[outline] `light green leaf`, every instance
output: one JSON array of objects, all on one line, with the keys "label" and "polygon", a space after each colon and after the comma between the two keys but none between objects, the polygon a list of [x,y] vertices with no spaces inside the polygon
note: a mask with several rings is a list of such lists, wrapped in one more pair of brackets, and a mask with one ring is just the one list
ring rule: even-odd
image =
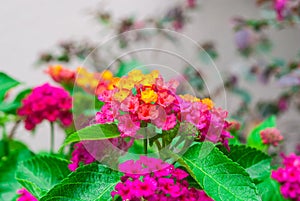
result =
[{"label": "light green leaf", "polygon": [[260,136],[260,132],[265,129],[267,128],[276,127],[276,118],[275,116],[271,116],[265,120],[260,124],[252,130],[248,136],[247,141],[247,145],[258,149],[261,150],[265,150],[267,147],[267,145],[263,144],[262,140]]},{"label": "light green leaf", "polygon": [[89,165],[83,166],[79,168],[65,179],[50,190],[45,196],[40,199],[40,201],[78,201],[76,200],[85,201],[102,201],[111,200],[111,192],[114,188],[116,184],[120,181],[121,173],[112,170],[102,165],[93,163]]},{"label": "light green leaf", "polygon": [[120,133],[117,126],[114,124],[95,124],[90,126],[89,126],[75,132],[68,136],[65,141],[62,147],[62,148],[71,143],[80,141],[85,140],[100,140],[107,139],[116,138],[120,136]]},{"label": "light green leaf", "polygon": [[270,157],[264,153],[254,148],[248,147],[244,145],[234,145],[230,146],[230,152],[229,152],[223,147],[220,148],[221,151],[231,159],[239,164],[244,168],[245,168],[248,173],[252,179],[256,180],[260,180],[264,179],[270,175],[270,169],[271,157]]},{"label": "light green leaf", "polygon": [[[143,66],[138,60],[134,59],[127,61],[121,61],[119,67],[117,74],[116,72],[116,77],[121,77],[125,75],[129,72],[136,68],[138,68],[142,66]],[[144,69],[143,70],[144,73],[148,73],[149,72]]]},{"label": "light green leaf", "polygon": [[17,169],[16,178],[21,185],[23,186],[36,197],[39,198],[48,192],[54,185],[58,183],[70,173],[68,166],[68,161],[58,158],[51,156],[47,156],[37,156],[29,160],[23,162],[19,164]]},{"label": "light green leaf", "polygon": [[229,200],[236,201],[252,201],[261,200],[258,195],[256,187],[247,173],[244,168],[227,157],[217,148],[210,142],[205,142],[196,144],[189,148],[185,154],[183,155],[182,159],[186,165],[185,166],[191,175],[211,198],[217,201]]},{"label": "light green leaf", "polygon": [[10,89],[20,84],[20,82],[12,78],[6,74],[2,72],[0,72],[0,101],[2,101],[4,99],[5,95],[8,91]]},{"label": "light green leaf", "polygon": [[263,201],[283,201],[287,199],[284,199],[280,192],[279,185],[277,182],[270,178],[269,178],[258,184],[257,183],[257,187]]}]

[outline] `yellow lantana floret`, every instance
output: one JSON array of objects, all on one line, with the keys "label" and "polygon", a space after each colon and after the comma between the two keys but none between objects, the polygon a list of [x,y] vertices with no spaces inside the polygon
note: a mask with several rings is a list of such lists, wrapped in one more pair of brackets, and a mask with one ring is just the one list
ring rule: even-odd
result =
[{"label": "yellow lantana floret", "polygon": [[113,73],[112,72],[108,70],[104,70],[101,74],[101,77],[105,80],[111,80],[113,77]]},{"label": "yellow lantana floret", "polygon": [[198,98],[189,94],[184,94],[186,95],[180,95],[181,98],[187,101],[194,102],[198,102],[202,101]]},{"label": "yellow lantana floret", "polygon": [[113,99],[114,97],[114,100],[121,102],[127,98],[125,97],[128,97],[130,93],[130,91],[125,89],[121,89],[121,90],[115,93]]},{"label": "yellow lantana floret", "polygon": [[147,89],[141,92],[141,100],[142,100],[146,103],[150,103],[154,102],[154,103],[156,102],[158,97],[157,93],[153,90],[149,88],[147,88]]},{"label": "yellow lantana floret", "polygon": [[208,106],[209,109],[212,109],[214,107],[214,103],[211,99],[207,98],[205,98],[201,100],[202,103]]},{"label": "yellow lantana floret", "polygon": [[143,79],[144,75],[141,70],[132,70],[132,71],[128,73],[128,78],[132,80],[137,83],[141,81]]}]

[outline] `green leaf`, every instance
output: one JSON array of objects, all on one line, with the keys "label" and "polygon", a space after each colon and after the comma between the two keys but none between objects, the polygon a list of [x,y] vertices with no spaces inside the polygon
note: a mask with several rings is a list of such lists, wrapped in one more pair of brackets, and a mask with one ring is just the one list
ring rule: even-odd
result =
[{"label": "green leaf", "polygon": [[112,170],[102,165],[93,163],[92,164],[80,167],[76,171],[72,173],[65,179],[50,190],[45,196],[40,199],[40,201],[73,201],[77,200],[86,201],[105,201],[111,199],[111,192],[119,181],[121,176],[121,173]]},{"label": "green leaf", "polygon": [[36,197],[39,198],[48,192],[54,185],[58,183],[70,173],[68,166],[68,161],[58,158],[51,156],[37,156],[29,160],[23,162],[19,164],[17,169],[16,178],[21,185],[23,186]]},{"label": "green leaf", "polygon": [[269,178],[258,184],[257,183],[257,187],[263,201],[283,201],[287,199],[284,199],[280,192],[279,183],[270,178]]},{"label": "green leaf", "polygon": [[5,95],[8,91],[10,89],[20,84],[20,82],[12,78],[6,74],[2,72],[0,72],[0,101],[2,101],[4,99]]},{"label": "green leaf", "polygon": [[32,154],[29,150],[25,149],[24,149],[14,153],[8,157],[3,157],[0,162],[0,200],[3,201],[11,201],[16,195],[16,191],[22,187],[15,178],[15,175],[17,167],[18,162],[19,162],[32,156]]},{"label": "green leaf", "polygon": [[[22,142],[11,139],[6,139],[4,140],[0,140],[0,159],[8,154],[12,154],[16,152],[18,152],[22,150],[27,149],[27,146],[23,143]],[[9,153],[4,153],[7,152]],[[1,161],[0,164],[1,166]]]},{"label": "green leaf", "polygon": [[205,142],[196,144],[189,148],[182,158],[186,166],[185,166],[191,175],[198,183],[210,197],[216,201],[230,200],[241,201],[251,201],[260,200],[260,197],[258,196],[256,187],[247,173],[244,168],[227,157],[217,148],[210,142]]},{"label": "green leaf", "polygon": [[[121,61],[120,63],[118,72],[116,73],[116,77],[121,77],[125,75],[129,72],[136,68],[138,68],[142,66],[143,66],[138,60],[134,59],[133,59],[129,61]],[[144,73],[148,73],[148,72],[144,70],[143,69]]]},{"label": "green leaf", "polygon": [[267,145],[263,144],[262,140],[260,136],[260,132],[265,129],[267,128],[276,127],[276,118],[275,116],[271,116],[265,120],[260,124],[252,130],[248,136],[247,141],[247,145],[251,146],[252,147],[256,148],[260,150],[265,150],[267,147]]},{"label": "green leaf", "polygon": [[16,110],[23,104],[21,103],[24,97],[25,98],[31,91],[31,89],[25,89],[18,93],[18,94],[15,99],[11,102],[1,102],[0,105],[0,111],[11,114],[16,114]]},{"label": "green leaf", "polygon": [[62,148],[71,143],[80,141],[85,140],[100,140],[107,139],[116,138],[120,136],[120,133],[117,126],[114,124],[95,124],[90,126],[89,126],[75,132],[68,136],[65,141],[62,147]]},{"label": "green leaf", "polygon": [[248,173],[253,180],[261,180],[269,176],[270,174],[271,166],[270,168],[271,159],[268,155],[254,148],[248,147],[244,145],[232,145],[234,146],[230,146],[230,152],[226,151],[228,150],[223,147],[220,147],[220,149],[227,157],[241,165]]}]

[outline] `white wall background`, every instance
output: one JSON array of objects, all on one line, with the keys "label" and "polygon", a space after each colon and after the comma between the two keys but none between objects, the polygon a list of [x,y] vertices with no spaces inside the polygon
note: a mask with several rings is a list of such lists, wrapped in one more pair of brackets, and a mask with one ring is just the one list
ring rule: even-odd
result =
[{"label": "white wall background", "polygon": [[[28,0],[24,1],[16,0],[1,0],[0,7],[0,70],[6,72],[30,86],[41,84],[50,79],[43,73],[41,68],[35,68],[34,64],[40,51],[52,49],[57,42],[67,39],[78,39],[89,38],[100,42],[104,39],[109,37],[110,33],[102,29],[95,20],[89,13],[98,6],[104,6],[104,8],[111,11],[113,15],[118,17],[131,15],[138,16],[146,16],[157,15],[164,12],[169,6],[178,1],[146,0],[133,0],[121,1],[114,0],[100,1],[92,0],[88,1],[84,0],[63,0],[59,1],[47,0]],[[243,66],[248,62],[237,57],[233,41],[233,33],[230,27],[230,19],[234,16],[240,15],[251,18],[257,18],[259,15],[259,11],[255,5],[255,0],[211,0],[207,1],[201,1],[201,6],[199,11],[193,13],[193,22],[186,27],[185,34],[196,41],[204,41],[211,40],[216,42],[216,47],[220,53],[220,57],[216,63],[220,69],[231,68],[235,66],[234,70],[242,70]],[[271,39],[275,41],[275,45],[274,56],[279,56],[286,59],[294,57],[300,48],[300,33],[299,29],[293,28],[282,30],[270,30]],[[16,137],[29,143],[33,150],[47,150],[49,146],[48,140],[49,136],[48,125],[44,125],[37,129],[37,133],[33,136],[19,127]],[[299,115],[296,113],[291,115],[284,115],[280,120],[280,126],[288,133],[287,137],[291,142],[293,147],[300,135],[298,131]],[[261,87],[261,85],[253,85],[250,90],[255,91],[259,90],[261,97],[272,96],[272,91],[276,90],[275,86],[267,87]],[[57,148],[63,139],[63,135],[61,132],[57,137]],[[229,109],[236,107],[230,101],[230,96],[228,104]]]}]

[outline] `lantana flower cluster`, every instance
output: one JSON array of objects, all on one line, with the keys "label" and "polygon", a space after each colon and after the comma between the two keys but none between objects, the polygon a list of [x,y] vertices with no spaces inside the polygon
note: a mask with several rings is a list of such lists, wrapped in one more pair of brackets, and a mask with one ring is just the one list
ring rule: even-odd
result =
[{"label": "lantana flower cluster", "polygon": [[165,201],[212,201],[212,199],[207,196],[204,191],[189,187],[189,182],[185,179],[189,176],[183,169],[176,168],[172,165],[165,162],[159,159],[153,158],[149,158],[145,156],[141,156],[140,160],[134,161],[135,160],[130,160],[120,164],[119,169],[121,172],[125,173],[120,182],[115,186],[115,190],[111,194],[114,200],[119,196],[124,200],[139,201],[143,200],[152,201],[158,201],[156,200]]},{"label": "lantana flower cluster", "polygon": [[104,91],[105,90],[110,90],[114,88],[114,84],[119,80],[119,78],[113,77],[113,73],[112,72],[108,70],[104,70],[104,71],[100,73],[96,72],[90,72],[86,69],[82,67],[78,67],[76,71],[76,75],[77,75],[75,84],[80,87],[82,88],[89,93],[98,95]]},{"label": "lantana flower cluster", "polygon": [[51,65],[53,66],[49,66],[49,67],[45,72],[50,75],[53,80],[58,83],[62,84],[73,85],[75,81],[76,73],[75,71],[65,68],[61,65]]},{"label": "lantana flower cluster", "polygon": [[280,132],[277,128],[267,128],[263,130],[260,133],[261,138],[264,144],[271,145],[276,146],[274,147],[278,146],[279,142],[281,142],[283,139],[283,137]]},{"label": "lantana flower cluster", "polygon": [[120,79],[116,84],[114,89],[105,91],[99,95],[99,100],[105,103],[101,109],[96,115],[96,122],[102,124],[116,122],[117,120],[119,130],[122,137],[135,137],[139,129],[145,124],[150,123],[163,130],[171,130],[177,123],[186,122],[193,124],[198,129],[201,134],[196,136],[202,141],[206,139],[215,142],[221,142],[227,145],[227,138],[231,137],[229,132],[226,130],[229,124],[225,119],[228,113],[219,108],[215,108],[211,99],[199,99],[190,95],[180,96],[176,94],[177,81],[172,80],[166,83],[158,71],[153,71],[148,74],[144,74],[139,70],[133,70],[126,76]]},{"label": "lantana flower cluster", "polygon": [[33,130],[36,126],[36,125],[40,123],[44,120],[48,120],[50,122],[54,122],[58,120],[65,126],[69,126],[72,122],[72,115],[70,111],[72,104],[72,99],[68,92],[61,88],[52,86],[47,83],[40,86],[34,88],[30,94],[26,98],[22,100],[22,106],[17,112],[19,116],[25,117],[25,128],[28,130]]},{"label": "lantana flower cluster", "polygon": [[58,83],[62,84],[63,86],[68,85],[69,85],[73,86],[74,84],[85,90],[86,92],[97,95],[101,93],[105,90],[109,90],[113,89],[114,83],[116,83],[119,79],[120,78],[113,77],[113,73],[112,72],[108,70],[104,70],[103,72],[89,72],[86,68],[82,67],[79,67],[75,70],[71,70],[62,66],[63,65],[52,65],[54,66],[49,66],[49,67],[45,72],[50,75],[53,80]]},{"label": "lantana flower cluster", "polygon": [[26,190],[28,189],[23,188],[21,190],[20,188],[17,192],[17,194],[21,195],[17,198],[17,201],[38,201],[38,199],[34,197],[31,193]]},{"label": "lantana flower cluster", "polygon": [[297,156],[297,155],[293,153],[288,156],[283,155],[283,163],[284,167],[281,167],[274,171],[272,173],[271,177],[276,180],[281,184],[280,190],[282,194],[285,198],[297,201],[300,201],[300,156]]}]

